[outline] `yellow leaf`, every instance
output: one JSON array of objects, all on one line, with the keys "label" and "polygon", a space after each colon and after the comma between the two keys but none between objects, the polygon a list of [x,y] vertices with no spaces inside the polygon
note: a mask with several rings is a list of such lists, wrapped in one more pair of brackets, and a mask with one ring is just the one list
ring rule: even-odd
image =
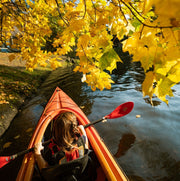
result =
[{"label": "yellow leaf", "polygon": [[25,131],[28,132],[34,131],[33,130],[33,128],[29,128]]},{"label": "yellow leaf", "polygon": [[13,54],[12,54],[8,56],[10,62],[12,62],[14,60],[16,56]]},{"label": "yellow leaf", "polygon": [[86,34],[85,34],[81,36],[80,37],[78,40],[78,44],[77,45],[80,50],[85,49],[87,46],[88,48],[88,46],[90,42],[90,36]]},{"label": "yellow leaf", "polygon": [[57,68],[62,66],[61,62],[60,62],[55,59],[52,59],[54,60],[50,62],[51,64],[51,68],[55,70]]},{"label": "yellow leaf", "polygon": [[177,83],[179,83],[180,81],[180,59],[178,63],[177,61],[177,64],[176,64],[172,67],[168,73],[168,79],[169,79],[174,82]]},{"label": "yellow leaf", "polygon": [[173,91],[172,93],[171,87],[175,85],[175,83],[171,81],[171,80],[166,77],[164,77],[160,75],[161,79],[158,80],[160,81],[158,81],[156,86],[154,90],[154,92],[158,97],[160,99],[168,104],[168,100],[166,98],[167,95],[171,97],[173,96]]},{"label": "yellow leaf", "polygon": [[153,89],[154,77],[154,73],[152,71],[148,71],[150,72],[146,73],[145,79],[142,85],[143,96],[147,96],[146,95],[150,97],[151,99],[153,94]]},{"label": "yellow leaf", "polygon": [[81,30],[85,24],[84,20],[82,19],[79,20],[73,19],[72,20],[70,23],[70,27],[69,27],[71,31],[71,32],[76,31],[77,32]]},{"label": "yellow leaf", "polygon": [[77,66],[72,70],[75,72],[79,71],[80,67],[81,66]]},{"label": "yellow leaf", "polygon": [[3,149],[7,148],[13,143],[11,142],[7,142],[3,145]]},{"label": "yellow leaf", "polygon": [[18,135],[13,138],[16,139],[20,138],[20,135]]},{"label": "yellow leaf", "polygon": [[105,68],[110,71],[111,74],[112,72],[117,66],[117,60],[114,59],[114,61],[113,59],[109,67]]}]

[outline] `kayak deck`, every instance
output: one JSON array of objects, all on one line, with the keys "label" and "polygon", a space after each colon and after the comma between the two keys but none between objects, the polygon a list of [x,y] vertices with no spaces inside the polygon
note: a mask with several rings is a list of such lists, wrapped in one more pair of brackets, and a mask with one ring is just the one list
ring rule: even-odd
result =
[{"label": "kayak deck", "polygon": [[[87,117],[71,98],[64,93],[61,89],[57,87],[45,108],[37,125],[33,135],[30,141],[28,148],[32,148],[35,144],[43,140],[45,132],[48,126],[55,117],[63,112],[68,111],[72,112],[75,114],[80,125],[85,125],[89,123],[90,123]],[[119,166],[106,146],[93,126],[86,128],[86,132],[91,148],[94,152],[96,156],[100,166],[97,170],[97,180],[101,181],[106,179],[115,181],[116,180],[120,181],[124,181],[128,180],[126,176]],[[28,153],[30,154],[26,154],[24,158],[20,169],[16,180],[19,181],[27,181],[32,180],[33,175],[34,171],[35,161],[33,153]]]}]

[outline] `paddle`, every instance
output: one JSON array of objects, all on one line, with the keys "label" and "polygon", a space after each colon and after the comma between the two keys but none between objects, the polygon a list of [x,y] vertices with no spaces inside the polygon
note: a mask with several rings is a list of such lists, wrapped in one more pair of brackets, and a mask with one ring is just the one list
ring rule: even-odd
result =
[{"label": "paddle", "polygon": [[[124,103],[118,106],[114,111],[107,115],[103,117],[103,118],[96,121],[94,121],[86,125],[84,125],[84,128],[86,128],[92,125],[94,125],[107,119],[113,119],[122,117],[131,112],[134,106],[134,103],[132,102],[128,102]],[[10,156],[1,156],[0,159],[0,168],[1,168],[7,164],[11,161],[20,156],[28,153],[33,151],[34,149],[34,147],[31,148]],[[48,144],[49,142],[50,144],[50,140],[47,141],[41,144],[44,146]]]},{"label": "paddle", "polygon": [[131,112],[134,106],[134,103],[132,102],[128,102],[124,103],[118,106],[114,111],[100,119],[92,122],[84,126],[84,128],[86,128],[92,125],[94,125],[107,119],[113,119],[122,117]]}]

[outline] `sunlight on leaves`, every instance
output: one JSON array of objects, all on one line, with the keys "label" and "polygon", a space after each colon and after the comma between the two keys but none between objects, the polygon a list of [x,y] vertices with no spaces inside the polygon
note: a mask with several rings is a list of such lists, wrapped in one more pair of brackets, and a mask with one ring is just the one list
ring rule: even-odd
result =
[{"label": "sunlight on leaves", "polygon": [[146,76],[142,86],[143,95],[151,98],[154,94],[167,103],[166,96],[172,96],[172,87],[180,81],[179,77],[180,47],[180,10],[179,12],[180,2],[177,0],[163,0],[145,0],[139,1],[129,0],[119,1],[115,0],[110,2],[105,0],[91,0],[67,1],[41,0],[33,1],[29,0],[15,1],[1,0],[0,5],[2,19],[1,23],[2,25],[1,31],[0,46],[4,45],[11,48],[18,53],[9,55],[9,61],[13,61],[18,54],[18,59],[25,61],[27,70],[32,71],[39,66],[51,66],[52,69],[56,69],[62,65],[59,57],[69,54],[74,53],[74,57],[79,58],[79,62],[74,71],[82,72],[84,76],[82,80],[88,84],[94,92],[97,89],[104,90],[105,88],[110,89],[113,82],[110,75],[105,72],[108,70],[110,74],[116,67],[117,62],[121,61],[118,54],[114,50],[114,41],[117,40],[123,44],[123,51],[128,51],[133,57],[133,62],[140,62]]}]

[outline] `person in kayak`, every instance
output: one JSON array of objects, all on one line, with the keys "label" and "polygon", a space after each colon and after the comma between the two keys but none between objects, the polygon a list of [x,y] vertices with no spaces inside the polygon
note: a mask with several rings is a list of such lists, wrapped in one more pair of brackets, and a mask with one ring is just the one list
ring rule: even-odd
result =
[{"label": "person in kayak", "polygon": [[71,112],[64,112],[56,119],[54,121],[53,127],[52,138],[50,144],[44,148],[41,143],[36,144],[34,148],[34,153],[35,159],[37,162],[39,169],[42,170],[43,168],[47,168],[50,166],[56,165],[60,165],[84,156],[85,154],[85,150],[88,149],[88,140],[83,126],[78,124],[75,114]]}]

